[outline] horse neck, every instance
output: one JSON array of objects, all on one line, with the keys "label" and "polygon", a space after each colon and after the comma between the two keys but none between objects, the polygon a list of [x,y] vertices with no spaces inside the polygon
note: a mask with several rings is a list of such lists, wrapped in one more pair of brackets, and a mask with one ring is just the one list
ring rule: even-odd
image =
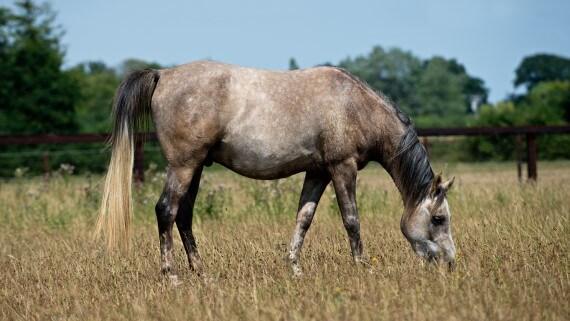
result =
[{"label": "horse neck", "polygon": [[367,119],[373,124],[370,128],[374,128],[372,132],[376,139],[374,158],[389,172],[401,195],[406,209],[410,209],[421,202],[427,195],[434,176],[425,150],[419,142],[414,126],[409,117],[382,94],[376,93],[366,85],[362,85],[363,95],[369,98],[371,108]]},{"label": "horse neck", "polygon": [[406,209],[412,208],[418,205],[427,195],[433,179],[434,175],[425,150],[419,141],[414,126],[409,122],[408,124],[402,123],[402,127],[395,130],[396,135],[388,135],[390,139],[386,139],[380,148],[379,159],[380,164],[385,168],[392,178],[400,193]]}]

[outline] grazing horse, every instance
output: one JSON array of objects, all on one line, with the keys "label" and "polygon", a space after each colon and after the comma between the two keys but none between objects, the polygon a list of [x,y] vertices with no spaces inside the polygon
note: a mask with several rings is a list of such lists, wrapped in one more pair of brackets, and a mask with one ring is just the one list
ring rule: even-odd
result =
[{"label": "grazing horse", "polygon": [[365,264],[355,192],[357,173],[370,161],[379,162],[392,177],[403,199],[404,211],[401,221],[401,230],[416,253],[428,260],[454,264],[455,250],[450,228],[450,213],[445,196],[453,181],[442,182],[441,174],[434,175],[424,149],[420,143],[410,118],[381,94],[377,93],[344,69],[332,67],[319,67],[294,71],[269,71],[246,68],[209,61],[199,61],[168,69],[135,71],[126,77],[116,92],[113,109],[114,125],[110,143],[112,152],[95,234],[105,234],[110,247],[119,243],[128,246],[129,224],[132,211],[131,187],[134,152],[133,136],[142,123],[152,120],[164,156],[168,165],[165,187],[155,208],[158,224],[162,272],[176,279],[173,251],[172,224],[177,225],[191,268],[200,274],[202,265],[192,230],[193,209],[203,168],[216,162],[243,176],[255,179],[279,179],[301,172],[306,173],[301,193],[294,231],[286,257],[296,275],[301,273],[299,259],[303,241],[312,221],[320,198],[327,185],[332,181],[345,228],[348,234],[353,261]]}]

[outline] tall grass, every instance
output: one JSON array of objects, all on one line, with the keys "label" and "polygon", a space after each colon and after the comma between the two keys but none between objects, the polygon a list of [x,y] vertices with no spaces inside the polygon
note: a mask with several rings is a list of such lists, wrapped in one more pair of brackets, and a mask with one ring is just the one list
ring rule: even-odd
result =
[{"label": "tall grass", "polygon": [[378,167],[362,171],[359,176],[358,195],[362,231],[366,252],[374,267],[374,274],[351,263],[349,245],[330,185],[325,192],[303,249],[302,260],[305,276],[295,279],[283,259],[294,227],[297,202],[302,183],[301,175],[275,182],[251,181],[226,171],[205,172],[197,202],[194,229],[207,274],[201,278],[188,271],[181,243],[176,239],[176,256],[181,283],[176,289],[158,272],[160,268],[157,233],[153,209],[162,187],[164,174],[151,167],[147,173],[147,182],[134,188],[135,217],[132,249],[129,253],[107,252],[104,244],[92,241],[95,214],[101,197],[98,177],[76,177],[62,170],[47,178],[17,178],[0,183],[0,319],[46,320],[50,319],[223,320],[434,320],[566,320],[570,314],[570,225],[569,200],[570,163],[558,163],[553,165],[539,164],[539,180],[537,184],[518,183],[514,168],[502,166],[449,165],[434,167],[457,177],[449,198],[458,257],[457,269],[451,273],[432,265],[425,264],[415,256],[399,230],[399,221],[402,210],[401,200],[388,176]]}]

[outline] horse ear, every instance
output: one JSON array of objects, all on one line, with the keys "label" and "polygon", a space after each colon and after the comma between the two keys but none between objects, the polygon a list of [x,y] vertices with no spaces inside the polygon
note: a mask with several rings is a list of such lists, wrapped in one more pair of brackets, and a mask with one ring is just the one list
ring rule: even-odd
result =
[{"label": "horse ear", "polygon": [[435,176],[433,179],[431,188],[430,193],[431,194],[433,195],[437,188],[438,188],[442,181],[442,174],[441,172],[436,175]]},{"label": "horse ear", "polygon": [[447,181],[442,184],[441,183],[441,188],[445,190],[446,191],[448,191],[450,189],[454,182],[455,178],[456,177],[451,177],[453,178]]}]

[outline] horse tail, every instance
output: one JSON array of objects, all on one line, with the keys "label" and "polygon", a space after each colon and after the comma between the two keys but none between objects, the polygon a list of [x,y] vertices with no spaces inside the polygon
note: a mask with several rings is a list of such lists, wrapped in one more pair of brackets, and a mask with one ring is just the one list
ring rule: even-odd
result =
[{"label": "horse tail", "polygon": [[151,101],[153,93],[159,78],[159,71],[146,69],[131,72],[123,81],[115,93],[111,117],[113,121],[113,127],[109,142],[111,150],[111,157],[109,167],[106,175],[101,205],[99,209],[95,233],[95,237],[104,236],[110,249],[120,244],[123,249],[127,249],[130,244],[130,224],[133,212],[131,191],[132,185],[134,154],[134,137],[137,131],[144,126],[149,124],[151,116]]}]

